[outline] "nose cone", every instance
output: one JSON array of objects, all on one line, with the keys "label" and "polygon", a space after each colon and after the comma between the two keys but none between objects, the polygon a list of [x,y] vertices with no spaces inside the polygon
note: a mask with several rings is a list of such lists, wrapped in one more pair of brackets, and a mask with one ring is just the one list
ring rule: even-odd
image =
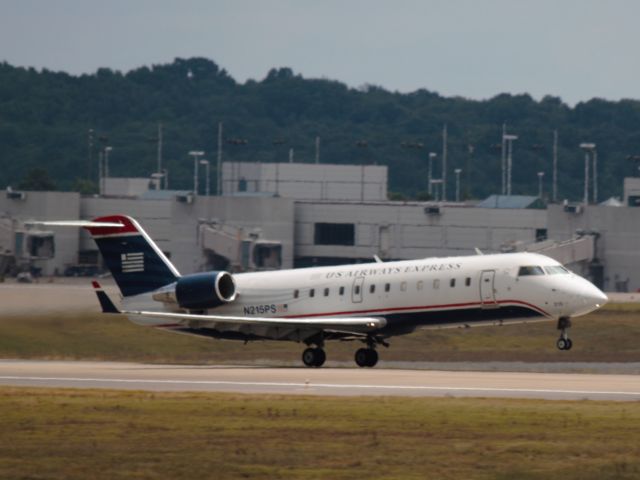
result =
[{"label": "nose cone", "polygon": [[608,299],[607,295],[587,280],[581,279],[582,280],[576,292],[577,298],[579,299],[580,307],[576,313],[576,315],[583,315],[598,309],[607,303],[609,299]]}]

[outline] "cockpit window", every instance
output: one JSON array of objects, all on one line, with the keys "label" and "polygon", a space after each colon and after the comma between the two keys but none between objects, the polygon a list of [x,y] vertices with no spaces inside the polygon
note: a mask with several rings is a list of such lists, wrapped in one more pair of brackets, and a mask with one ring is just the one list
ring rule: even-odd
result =
[{"label": "cockpit window", "polygon": [[545,274],[543,269],[539,266],[523,266],[519,268],[518,276],[544,275]]},{"label": "cockpit window", "polygon": [[545,271],[550,275],[559,274],[567,274],[571,273],[564,267],[559,265],[555,266],[548,266],[544,267]]}]

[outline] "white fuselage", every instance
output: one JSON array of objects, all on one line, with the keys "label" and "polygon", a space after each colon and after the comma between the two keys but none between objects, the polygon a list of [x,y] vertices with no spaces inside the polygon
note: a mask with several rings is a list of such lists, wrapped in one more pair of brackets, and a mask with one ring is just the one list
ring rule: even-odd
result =
[{"label": "white fuselage", "polygon": [[[392,335],[409,332],[417,327],[530,319],[553,319],[583,315],[596,309],[607,301],[606,295],[584,278],[562,269],[557,261],[543,255],[528,253],[516,253],[423,259],[418,260],[234,274],[238,295],[235,301],[210,310],[215,315],[299,318],[338,317],[383,317],[388,321],[381,334]],[[149,309],[175,311],[172,307],[152,300],[149,294],[124,298],[124,306],[129,309]],[[230,331],[237,329],[267,338],[283,338],[282,332],[273,333],[263,327],[229,326]],[[137,323],[160,326],[164,321],[151,319],[135,319]],[[521,267],[536,267],[532,270],[522,270]]]}]

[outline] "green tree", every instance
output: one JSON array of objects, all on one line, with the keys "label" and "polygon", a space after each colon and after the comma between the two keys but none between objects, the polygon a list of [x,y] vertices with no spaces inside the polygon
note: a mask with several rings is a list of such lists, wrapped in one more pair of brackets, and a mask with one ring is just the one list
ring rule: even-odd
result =
[{"label": "green tree", "polygon": [[56,190],[56,184],[51,178],[47,170],[40,167],[34,167],[28,171],[23,180],[18,185],[19,190],[37,191],[52,191]]}]

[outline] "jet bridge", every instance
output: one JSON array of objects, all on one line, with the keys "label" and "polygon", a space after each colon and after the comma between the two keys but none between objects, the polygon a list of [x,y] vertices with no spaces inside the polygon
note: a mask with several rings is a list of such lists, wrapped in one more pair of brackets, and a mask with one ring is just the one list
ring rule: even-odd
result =
[{"label": "jet bridge", "polygon": [[501,252],[515,252],[524,251],[543,254],[556,260],[563,265],[568,266],[577,271],[584,276],[588,277],[596,286],[602,287],[604,282],[604,265],[598,260],[596,252],[597,241],[599,234],[595,232],[588,232],[578,231],[574,237],[563,241],[546,240],[533,243],[528,243],[520,242],[501,246]]},{"label": "jet bridge", "polygon": [[19,220],[8,216],[2,216],[0,220],[0,276],[10,273],[16,273],[20,271],[28,271],[34,268],[35,262],[55,258],[55,239],[54,232],[37,228]]},{"label": "jet bridge", "polygon": [[282,265],[282,242],[263,238],[262,231],[257,228],[250,228],[218,223],[208,223],[199,225],[200,243],[208,262],[207,269],[223,269],[233,272],[255,271],[280,269]]}]

